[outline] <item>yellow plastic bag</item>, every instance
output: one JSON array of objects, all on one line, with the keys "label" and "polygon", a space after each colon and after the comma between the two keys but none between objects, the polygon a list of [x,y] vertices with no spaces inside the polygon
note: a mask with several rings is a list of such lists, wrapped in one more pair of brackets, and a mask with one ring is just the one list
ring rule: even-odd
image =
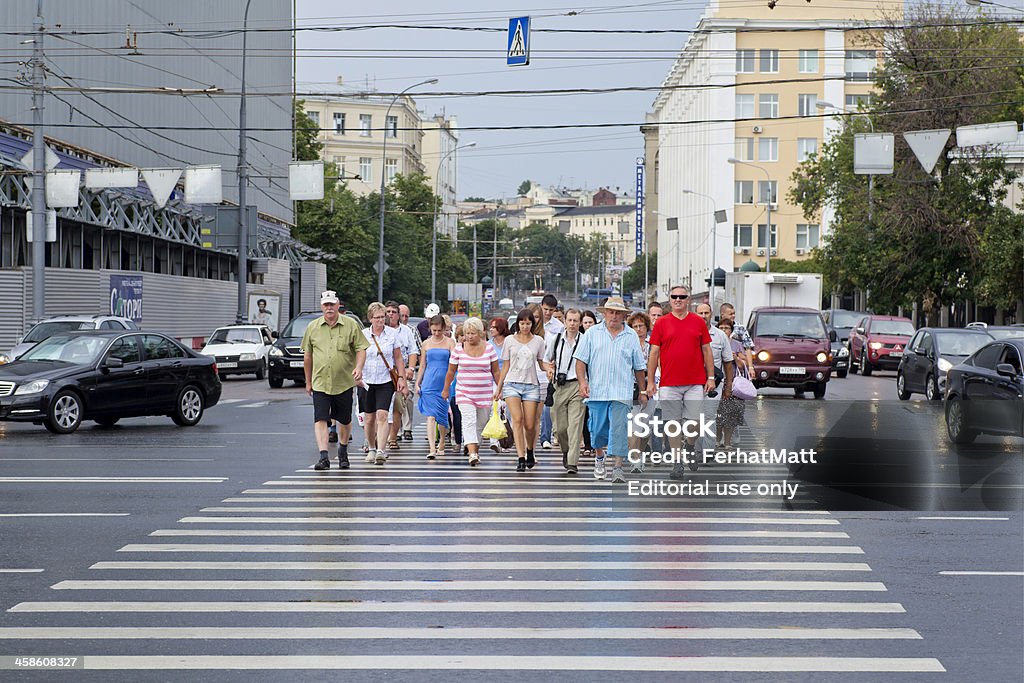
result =
[{"label": "yellow plastic bag", "polygon": [[500,414],[499,404],[495,400],[492,407],[492,414],[485,426],[481,434],[482,438],[495,439],[503,439],[508,435],[503,421]]}]

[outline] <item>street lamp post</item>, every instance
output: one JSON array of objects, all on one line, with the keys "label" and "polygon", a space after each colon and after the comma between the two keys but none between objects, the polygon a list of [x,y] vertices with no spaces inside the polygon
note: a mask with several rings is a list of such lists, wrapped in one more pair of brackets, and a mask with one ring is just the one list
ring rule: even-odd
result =
[{"label": "street lamp post", "polygon": [[[710,270],[709,301],[714,312],[715,304],[715,300],[714,296],[715,290],[715,271],[717,267],[717,215],[717,204],[711,195],[706,194],[686,189],[682,189],[682,194],[689,194],[705,198],[711,201],[713,207],[712,248],[712,261]],[[769,223],[769,232],[770,230],[770,221]]]},{"label": "street lamp post", "polygon": [[238,223],[239,237],[238,260],[238,281],[236,323],[240,324],[246,322],[247,304],[248,238],[248,226],[246,204],[247,176],[247,142],[246,79],[247,23],[251,0],[247,0],[243,15],[242,57],[240,85],[238,160],[237,172],[238,190]]},{"label": "street lamp post", "polygon": [[767,183],[767,200],[766,204],[767,210],[767,214],[766,218],[767,222],[766,230],[768,243],[766,250],[766,259],[765,272],[770,272],[770,262],[772,246],[772,232],[771,213],[772,197],[770,176],[767,170],[763,167],[733,158],[729,158],[727,163],[734,164],[745,165],[760,170],[765,174]]},{"label": "street lamp post", "polygon": [[574,300],[577,304],[579,303],[578,292],[578,285],[580,277],[578,265],[579,261],[578,257],[584,248],[580,246],[574,253]]},{"label": "street lamp post", "polygon": [[393,97],[386,111],[383,130],[383,143],[381,169],[379,223],[378,276],[378,284],[377,297],[378,301],[383,301],[384,251],[385,198],[386,162],[387,130],[387,119],[394,104],[400,97],[413,88],[423,85],[434,84],[438,83],[438,79],[429,79],[410,85]]},{"label": "street lamp post", "polygon": [[[454,147],[445,154],[438,165],[437,177],[435,178],[434,209],[432,223],[432,251],[431,274],[431,302],[436,304],[436,276],[437,224],[437,203],[439,191],[439,184],[443,166],[448,157],[459,150],[476,146],[476,142],[472,142],[465,145]],[[474,225],[474,285],[476,282],[476,267],[475,265],[476,233]]]}]

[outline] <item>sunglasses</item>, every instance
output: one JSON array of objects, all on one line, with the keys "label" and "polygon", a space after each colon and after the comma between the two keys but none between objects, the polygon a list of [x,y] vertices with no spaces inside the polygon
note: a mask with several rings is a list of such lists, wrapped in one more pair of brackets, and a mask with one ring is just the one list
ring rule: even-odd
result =
[{"label": "sunglasses", "polygon": [[685,300],[689,298],[689,294],[683,294],[681,295],[670,295],[670,298],[676,300]]}]

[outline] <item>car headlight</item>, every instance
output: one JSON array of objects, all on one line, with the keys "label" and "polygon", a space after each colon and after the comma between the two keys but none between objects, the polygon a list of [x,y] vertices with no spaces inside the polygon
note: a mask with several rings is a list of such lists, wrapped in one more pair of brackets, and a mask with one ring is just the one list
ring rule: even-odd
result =
[{"label": "car headlight", "polygon": [[274,346],[269,349],[268,355],[275,357],[280,357],[284,355],[284,352],[278,347]]},{"label": "car headlight", "polygon": [[838,352],[837,356],[840,357],[845,357],[849,355],[849,349],[845,346],[841,346]]},{"label": "car headlight", "polygon": [[757,360],[764,362],[768,362],[770,355],[767,351],[763,350],[758,352],[756,356]]},{"label": "car headlight", "polygon": [[15,395],[25,395],[37,393],[44,391],[50,382],[49,380],[44,379],[40,380],[36,380],[20,386],[14,391]]},{"label": "car headlight", "polygon": [[878,350],[882,348],[883,344],[880,342],[871,342],[870,344],[869,342],[869,347],[873,350]]},{"label": "car headlight", "polygon": [[239,359],[241,361],[251,361],[256,360],[256,353],[241,353]]},{"label": "car headlight", "polygon": [[953,364],[944,358],[940,358],[937,363],[937,366],[940,372],[948,372],[953,366]]},{"label": "car headlight", "polygon": [[822,351],[816,354],[816,360],[820,363],[825,363],[828,359],[828,354]]},{"label": "car headlight", "polygon": [[5,364],[11,362],[11,358],[6,354],[0,353],[0,364]]}]

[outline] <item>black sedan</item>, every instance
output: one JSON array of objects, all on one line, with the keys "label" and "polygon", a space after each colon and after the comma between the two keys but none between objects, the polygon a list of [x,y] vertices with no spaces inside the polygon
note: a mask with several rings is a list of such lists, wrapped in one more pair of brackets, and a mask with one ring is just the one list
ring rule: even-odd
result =
[{"label": "black sedan", "polygon": [[941,400],[945,392],[948,371],[993,339],[984,328],[957,329],[924,327],[917,330],[914,336],[907,345],[897,370],[896,390],[899,400],[908,400],[913,393],[922,393],[930,400]]},{"label": "black sedan", "polygon": [[65,434],[74,432],[84,419],[93,420],[103,426],[111,426],[122,418],[152,415],[169,415],[179,426],[193,426],[199,422],[205,409],[216,404],[222,392],[213,358],[202,356],[166,336],[156,333],[95,330],[59,334],[39,343],[15,361],[0,367],[0,420],[30,422],[44,425],[52,433]]},{"label": "black sedan", "polygon": [[1022,373],[1024,350],[1024,339],[1018,338],[991,342],[980,349],[963,363],[950,369],[947,378],[947,391],[945,397],[945,419],[949,439],[958,444],[971,443],[979,433],[1018,436],[1024,436],[1024,379]]}]

